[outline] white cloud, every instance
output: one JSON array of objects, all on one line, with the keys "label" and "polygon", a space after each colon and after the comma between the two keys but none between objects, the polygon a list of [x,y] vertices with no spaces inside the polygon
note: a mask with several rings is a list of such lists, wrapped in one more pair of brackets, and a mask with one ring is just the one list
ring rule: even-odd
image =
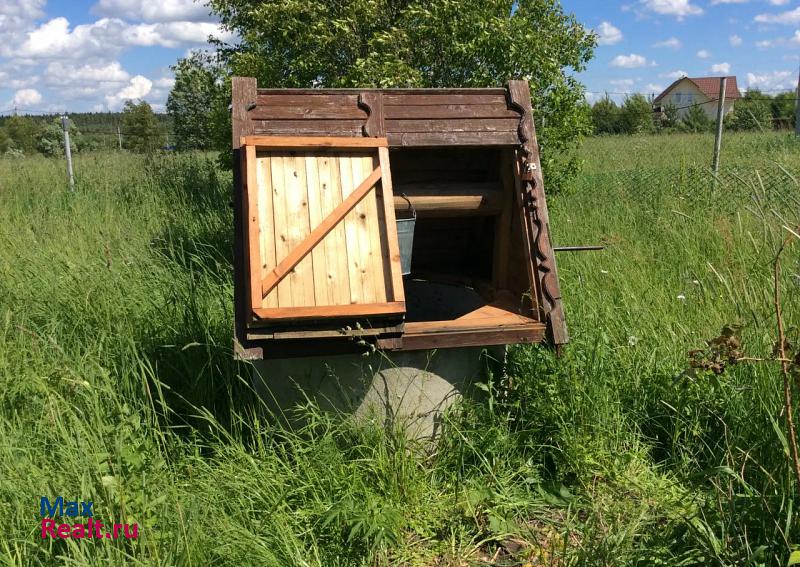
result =
[{"label": "white cloud", "polygon": [[674,16],[679,19],[688,16],[699,15],[703,13],[702,8],[692,4],[690,0],[640,0],[640,4],[646,9],[660,15]]},{"label": "white cloud", "polygon": [[203,1],[184,0],[100,0],[91,9],[92,13],[104,16],[136,21],[157,22],[194,21],[215,21],[210,15],[210,11]]},{"label": "white cloud", "polygon": [[163,89],[169,89],[171,90],[175,83],[174,77],[164,77],[158,79],[154,81],[154,85],[158,88]]},{"label": "white cloud", "polygon": [[646,58],[637,54],[631,54],[629,55],[618,55],[610,62],[610,66],[614,67],[629,68],[637,68],[646,66],[647,62]]},{"label": "white cloud", "polygon": [[[7,48],[11,52],[6,55],[21,61],[33,62],[37,60],[60,59],[82,60],[91,57],[108,58],[131,46],[151,46],[174,47],[187,44],[192,45],[204,44],[210,34],[223,39],[229,39],[232,35],[221,31],[219,25],[206,22],[172,22],[153,24],[130,24],[118,19],[103,18],[92,23],[77,25],[71,31],[69,21],[61,16],[46,22],[28,33],[26,38],[17,49]],[[0,46],[1,56],[4,47]]]},{"label": "white cloud", "polygon": [[721,73],[727,75],[730,71],[731,65],[726,62],[711,65],[710,70],[713,73]]},{"label": "white cloud", "polygon": [[700,49],[696,54],[697,57],[702,59],[706,59],[711,57],[711,53],[704,49]]},{"label": "white cloud", "polygon": [[78,65],[56,61],[48,64],[45,70],[46,79],[49,85],[64,85],[94,83],[105,83],[116,84],[129,82],[130,77],[129,73],[123,69],[119,62],[114,61],[106,63]]},{"label": "white cloud", "polygon": [[17,45],[23,41],[25,31],[31,27],[36,19],[44,17],[44,7],[47,0],[1,0],[0,5],[0,58],[8,50],[8,46]]},{"label": "white cloud", "polygon": [[671,79],[676,80],[684,77],[688,75],[686,71],[682,70],[677,70],[673,71],[660,74],[658,77]]},{"label": "white cloud", "polygon": [[753,73],[747,73],[746,78],[748,88],[757,88],[761,90],[792,90],[794,87],[795,76],[793,72],[789,71],[776,71],[757,74]]},{"label": "white cloud", "polygon": [[117,109],[127,100],[134,100],[141,99],[148,95],[152,88],[152,81],[141,75],[137,75],[130,79],[129,84],[114,94],[105,96],[106,103],[109,109]]},{"label": "white cloud", "polygon": [[791,38],[779,37],[769,40],[762,40],[755,43],[756,47],[761,48],[770,48],[780,46],[796,46],[800,45],[800,30],[795,30],[794,34]]},{"label": "white cloud", "polygon": [[128,27],[124,33],[124,38],[130,45],[143,46],[150,46],[157,45],[165,47],[177,47],[183,44],[204,44],[210,35],[223,39],[229,39],[231,35],[222,31],[218,24],[203,22],[168,22],[155,24],[140,24]]},{"label": "white cloud", "polygon": [[795,25],[800,24],[800,7],[798,7],[793,10],[775,14],[766,13],[758,15],[754,18],[756,22],[764,24],[772,24]]},{"label": "white cloud", "polygon": [[623,36],[620,30],[612,24],[604,20],[598,27],[596,31],[598,38],[598,45],[612,45],[617,43],[622,40]]},{"label": "white cloud", "polygon": [[748,0],[712,0],[710,5],[729,4],[742,4],[747,3],[750,1]]},{"label": "white cloud", "polygon": [[730,36],[729,37],[729,42],[731,46],[736,47],[741,46],[743,42],[742,38],[739,35],[735,34]]},{"label": "white cloud", "polygon": [[37,90],[28,88],[16,91],[11,103],[14,107],[29,107],[38,104],[42,101],[42,95]]},{"label": "white cloud", "polygon": [[655,43],[653,47],[659,48],[663,47],[666,48],[679,49],[682,45],[681,41],[675,37],[668,38],[669,39]]},{"label": "white cloud", "polygon": [[57,17],[42,24],[33,30],[28,32],[25,41],[11,55],[19,58],[30,59],[54,59],[63,58],[80,59],[97,55],[106,55],[110,52],[115,53],[121,49],[120,35],[127,24],[119,20],[103,19],[93,23],[79,25],[70,30],[69,21],[63,17]]},{"label": "white cloud", "polygon": [[634,85],[635,81],[632,79],[615,79],[609,81],[610,84],[619,89],[630,89]]},{"label": "white cloud", "polygon": [[770,5],[780,6],[788,4],[791,0],[769,0]]},{"label": "white cloud", "polygon": [[26,20],[33,20],[44,15],[44,8],[46,4],[46,0],[5,0],[0,6],[0,28],[3,28],[11,19]]},{"label": "white cloud", "polygon": [[658,94],[662,92],[664,90],[664,86],[663,86],[659,84],[651,83],[647,83],[649,84],[645,85],[644,90],[649,93],[654,93]]}]

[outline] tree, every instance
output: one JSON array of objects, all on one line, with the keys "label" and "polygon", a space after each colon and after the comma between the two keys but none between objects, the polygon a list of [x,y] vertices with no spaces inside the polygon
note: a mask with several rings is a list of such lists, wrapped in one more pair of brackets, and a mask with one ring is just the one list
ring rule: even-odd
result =
[{"label": "tree", "polygon": [[677,129],[680,125],[680,120],[678,108],[674,103],[670,102],[664,106],[662,117],[659,126],[664,130],[669,130],[669,131]]},{"label": "tree", "polygon": [[180,60],[172,69],[175,73],[175,83],[167,99],[166,110],[172,118],[176,147],[180,149],[211,149],[214,139],[214,128],[217,121],[215,114],[219,109],[227,106],[226,94],[222,84],[223,71],[217,59],[211,54],[194,52],[188,57]]},{"label": "tree", "polygon": [[708,116],[700,105],[694,105],[688,109],[682,120],[682,125],[683,129],[689,132],[703,132],[710,131],[714,123]]},{"label": "tree", "polygon": [[165,135],[149,104],[145,100],[138,103],[129,100],[125,103],[122,115],[122,124],[123,146],[137,152],[151,152],[161,147],[165,140]]},{"label": "tree", "polygon": [[773,117],[770,97],[762,93],[756,89],[749,89],[745,95],[735,103],[734,111],[726,121],[726,125],[733,130],[771,130],[773,126]]},{"label": "tree", "polygon": [[652,104],[641,94],[638,93],[633,95],[626,97],[621,109],[621,131],[628,134],[651,132],[654,128]]},{"label": "tree", "polygon": [[[48,156],[63,156],[65,147],[63,129],[60,117],[56,117],[50,123],[43,126],[39,131],[36,147],[39,152]],[[76,152],[80,144],[81,135],[73,120],[69,120],[70,148],[72,152]]]},{"label": "tree", "polygon": [[4,128],[0,128],[0,155],[4,154],[11,146],[11,141],[9,137]]},{"label": "tree", "polygon": [[218,44],[221,60],[232,74],[256,77],[263,87],[478,87],[497,86],[512,78],[529,78],[543,156],[550,184],[576,169],[576,157],[561,157],[590,127],[588,112],[583,102],[583,87],[575,77],[592,57],[596,38],[570,15],[564,13],[558,0],[440,0],[434,3],[421,0],[343,0],[335,2],[316,0],[211,0],[209,6],[220,17],[223,27],[238,37],[235,45]]},{"label": "tree", "polygon": [[785,128],[787,129],[794,128],[795,120],[795,100],[796,94],[793,92],[784,92],[776,95],[771,103],[771,107],[773,120],[773,124],[775,128]]},{"label": "tree", "polygon": [[618,134],[621,130],[621,119],[620,110],[616,103],[606,95],[595,103],[591,109],[591,118],[595,134]]},{"label": "tree", "polygon": [[5,123],[5,129],[8,136],[13,143],[13,147],[26,153],[31,153],[35,151],[38,128],[32,117],[15,115],[9,118]]}]

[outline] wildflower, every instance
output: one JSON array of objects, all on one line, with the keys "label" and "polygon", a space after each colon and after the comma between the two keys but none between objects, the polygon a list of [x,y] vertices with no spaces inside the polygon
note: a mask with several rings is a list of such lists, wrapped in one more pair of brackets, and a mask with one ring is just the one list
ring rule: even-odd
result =
[{"label": "wildflower", "polygon": [[633,347],[638,343],[638,338],[635,336],[632,335],[628,337],[628,346]]},{"label": "wildflower", "polygon": [[686,299],[686,296],[682,293],[681,293],[677,295],[677,299],[683,301],[687,300]]},{"label": "wildflower", "polygon": [[610,271],[606,270],[601,269],[600,272],[603,274],[609,274],[609,272]]}]

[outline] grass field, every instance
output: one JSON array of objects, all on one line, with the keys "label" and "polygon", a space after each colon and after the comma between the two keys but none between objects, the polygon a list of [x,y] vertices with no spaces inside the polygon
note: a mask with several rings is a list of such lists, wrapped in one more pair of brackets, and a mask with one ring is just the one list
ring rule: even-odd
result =
[{"label": "grass field", "polygon": [[[800,214],[800,144],[786,133],[728,135],[717,187],[706,169],[713,139],[706,135],[589,139],[583,148],[584,174],[550,203],[554,241],[561,245],[606,243],[606,251],[558,256],[572,342],[559,360],[545,348],[521,347],[511,350],[509,377],[491,380],[489,400],[466,401],[451,416],[436,453],[419,455],[398,432],[358,426],[306,407],[308,428],[291,433],[264,422],[249,387],[247,366],[233,361],[231,348],[230,177],[205,156],[172,155],[147,158],[111,152],[77,156],[77,192],[67,194],[61,161],[36,158],[0,161],[0,565],[551,565],[786,565],[794,544],[800,544],[796,488],[787,458],[780,369],[773,363],[737,364],[721,376],[688,373],[687,351],[701,347],[727,324],[739,324],[746,354],[768,358],[776,339],[772,294],[772,258]],[[140,539],[104,541],[40,539],[39,496],[93,500],[95,516],[104,521],[138,523]],[[785,252],[781,285],[790,340],[797,345],[800,320],[800,245]]]}]

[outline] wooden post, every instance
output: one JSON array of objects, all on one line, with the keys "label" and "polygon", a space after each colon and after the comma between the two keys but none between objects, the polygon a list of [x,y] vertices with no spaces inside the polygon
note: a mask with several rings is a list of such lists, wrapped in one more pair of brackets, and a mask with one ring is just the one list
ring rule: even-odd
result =
[{"label": "wooden post", "polygon": [[246,221],[246,204],[241,191],[243,184],[241,180],[244,173],[241,169],[242,156],[241,141],[243,136],[255,134],[248,112],[249,107],[255,104],[257,95],[257,84],[255,78],[245,77],[233,77],[231,109],[232,118],[233,188],[234,228],[234,350],[240,359],[259,359],[263,357],[263,350],[259,348],[249,348],[247,337],[247,323],[250,316],[249,283],[248,267],[244,245],[247,240],[248,223]]},{"label": "wooden post", "polygon": [[122,148],[122,140],[120,128],[119,123],[117,126],[118,142],[119,149],[121,152]]},{"label": "wooden post", "polygon": [[795,108],[795,132],[796,136],[800,136],[800,70],[798,73],[798,82],[796,91]]},{"label": "wooden post", "polygon": [[65,115],[61,115],[61,122],[63,131],[64,139],[65,152],[67,164],[67,169],[70,191],[74,191],[74,180],[72,160],[70,143],[69,132],[69,118]]},{"label": "wooden post", "polygon": [[716,186],[716,177],[718,173],[722,136],[724,116],[724,108],[726,92],[727,77],[722,77],[720,80],[719,95],[717,113],[716,135],[715,137],[714,152],[712,162],[712,167],[715,177],[714,185]]}]

